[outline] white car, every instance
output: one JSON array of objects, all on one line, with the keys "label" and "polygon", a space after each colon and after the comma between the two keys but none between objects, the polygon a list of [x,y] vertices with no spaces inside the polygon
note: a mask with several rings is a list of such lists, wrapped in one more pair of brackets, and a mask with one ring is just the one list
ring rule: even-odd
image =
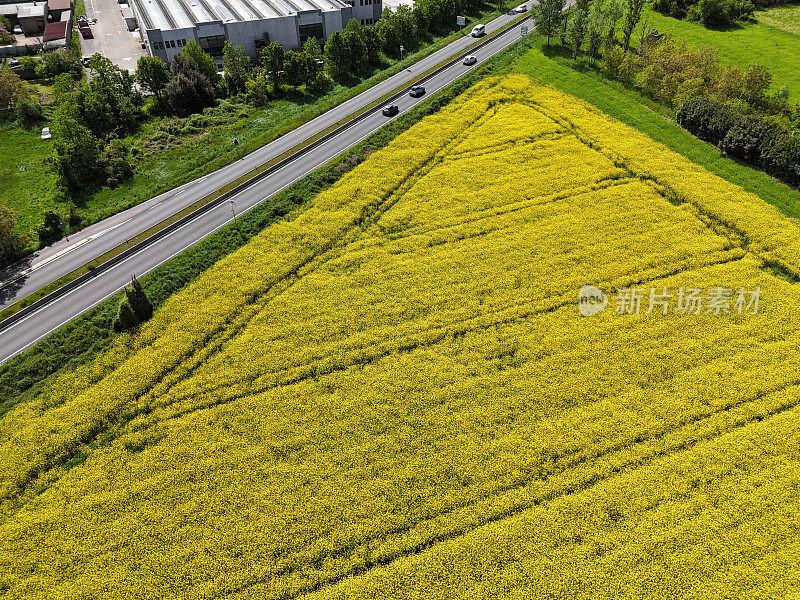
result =
[{"label": "white car", "polygon": [[463,65],[471,66],[477,62],[477,58],[473,55],[469,55],[465,57],[463,61]]},{"label": "white car", "polygon": [[528,8],[526,3],[523,3],[514,8],[514,12],[517,13],[522,13],[527,12]]},{"label": "white car", "polygon": [[51,139],[52,137],[52,132],[50,127],[44,127],[41,132],[41,139],[44,140]]},{"label": "white car", "polygon": [[470,35],[473,37],[480,37],[484,35],[485,33],[485,25],[483,24],[477,24],[479,25],[475,25],[471,31]]},{"label": "white car", "polygon": [[18,24],[13,26],[13,33],[19,35],[23,34],[23,31],[20,25]]}]

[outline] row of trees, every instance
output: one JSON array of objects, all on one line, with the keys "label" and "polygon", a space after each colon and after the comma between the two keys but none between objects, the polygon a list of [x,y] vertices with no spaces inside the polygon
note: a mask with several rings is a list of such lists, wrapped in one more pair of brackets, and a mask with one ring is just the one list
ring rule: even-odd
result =
[{"label": "row of trees", "polygon": [[297,88],[302,85],[311,88],[325,75],[337,80],[360,75],[382,63],[383,55],[394,57],[398,55],[401,46],[410,51],[416,48],[427,36],[453,27],[458,14],[475,14],[481,0],[419,0],[413,7],[401,6],[396,10],[385,9],[376,25],[362,26],[353,18],[341,32],[334,32],[325,43],[324,52],[315,38],[308,38],[301,48],[287,51],[277,42],[265,47],[256,61],[252,61],[239,46],[226,43],[223,50],[224,78],[219,78],[213,59],[193,42],[188,43],[181,56],[173,61],[170,68],[156,57],[143,57],[137,65],[136,78],[146,90],[155,95],[160,110],[184,116],[213,104],[215,98],[245,93],[252,104],[262,106],[281,92],[283,85]]},{"label": "row of trees", "polygon": [[[676,41],[648,29],[647,23],[642,21],[643,0],[580,0],[569,17],[564,11],[564,0],[542,0],[534,10],[538,31],[550,42],[554,36],[571,45],[573,57],[585,49],[591,63],[602,56],[601,68],[607,75],[626,83],[655,99],[677,107],[677,122],[700,138],[717,145],[728,155],[749,163],[792,185],[800,185],[800,105],[790,105],[786,86],[770,94],[772,79],[766,67],[757,65],[741,68],[720,62],[717,51],[710,47],[692,49],[683,41]],[[631,48],[631,39],[638,27],[640,47],[634,52]]]},{"label": "row of trees", "polygon": [[[601,67],[606,74],[629,84],[657,100],[677,106],[690,99],[711,96],[724,100],[742,100],[754,108],[772,113],[784,111],[788,94],[785,89],[770,95],[771,76],[765,67],[756,65],[743,69],[720,62],[717,51],[710,47],[689,48],[685,41],[677,41],[649,30],[646,20],[642,21],[644,0],[579,0],[570,16],[564,12],[564,0],[542,0],[534,10],[538,30],[549,41],[555,36],[570,45],[574,58],[584,49],[591,63],[602,57]],[[631,39],[638,29],[639,49],[632,52]]]},{"label": "row of trees", "polygon": [[546,40],[548,47],[552,38],[558,36],[564,45],[568,39],[572,45],[574,58],[584,47],[593,63],[601,50],[621,43],[624,51],[628,52],[632,36],[642,19],[645,0],[579,0],[571,14],[565,12],[565,0],[541,0],[532,9],[537,30]]}]

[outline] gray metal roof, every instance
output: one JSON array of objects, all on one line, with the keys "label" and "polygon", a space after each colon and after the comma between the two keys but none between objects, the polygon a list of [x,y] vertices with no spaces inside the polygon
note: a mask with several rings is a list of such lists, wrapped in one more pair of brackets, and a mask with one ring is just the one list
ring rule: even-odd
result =
[{"label": "gray metal roof", "polygon": [[144,21],[145,28],[167,30],[173,29],[192,28],[197,24],[217,21],[226,22],[235,22],[259,20],[292,15],[305,11],[330,11],[339,10],[348,6],[341,0],[133,0]]}]

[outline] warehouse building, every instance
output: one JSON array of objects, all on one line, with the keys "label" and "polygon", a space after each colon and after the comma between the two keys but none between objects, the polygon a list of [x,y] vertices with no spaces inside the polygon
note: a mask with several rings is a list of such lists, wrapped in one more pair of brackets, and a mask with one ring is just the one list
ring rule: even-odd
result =
[{"label": "warehouse building", "polygon": [[143,39],[151,54],[169,63],[175,54],[180,53],[188,42],[194,40],[207,52],[220,62],[224,43],[228,39],[235,45],[241,45],[250,58],[257,58],[262,48],[273,42],[278,42],[287,49],[299,48],[310,36],[324,42],[334,31],[341,31],[352,17],[364,25],[375,23],[380,16],[382,8],[380,0],[130,0],[131,5]]}]

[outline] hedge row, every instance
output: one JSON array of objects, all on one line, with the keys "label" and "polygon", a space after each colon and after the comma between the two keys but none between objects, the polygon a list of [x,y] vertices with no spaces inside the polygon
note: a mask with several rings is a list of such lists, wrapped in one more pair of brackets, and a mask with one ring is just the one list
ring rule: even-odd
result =
[{"label": "hedge row", "polygon": [[800,139],[791,131],[771,118],[755,114],[749,114],[741,107],[733,103],[727,103],[708,98],[688,100],[678,108],[676,115],[677,123],[699,138],[719,146],[727,155],[761,168],[769,174],[790,185],[796,186],[800,185]]}]

